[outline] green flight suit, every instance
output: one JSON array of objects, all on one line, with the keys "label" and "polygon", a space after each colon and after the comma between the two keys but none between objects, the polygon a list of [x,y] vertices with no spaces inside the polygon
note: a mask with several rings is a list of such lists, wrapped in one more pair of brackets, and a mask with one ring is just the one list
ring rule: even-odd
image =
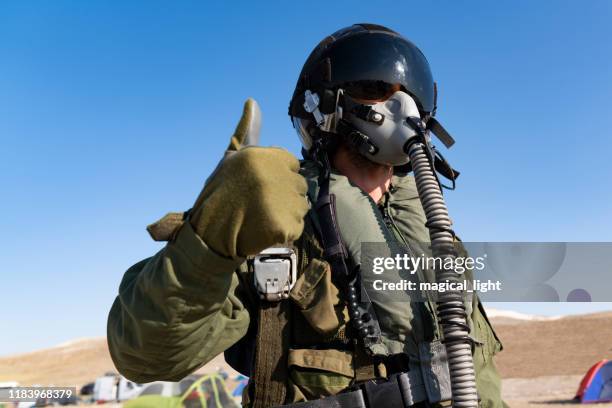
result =
[{"label": "green flight suit", "polygon": [[[257,297],[252,278],[244,260],[232,260],[216,254],[196,235],[188,222],[182,223],[175,218],[176,229],[169,243],[155,255],[132,266],[125,274],[108,318],[108,339],[111,355],[118,370],[129,379],[138,382],[181,379],[233,345],[246,335],[252,316],[257,316]],[[332,280],[328,265],[322,258],[318,240],[315,235],[316,216],[309,212],[303,236],[295,243],[299,261],[299,277],[289,299],[294,308],[293,339],[288,361],[289,370],[287,402],[316,398],[336,393],[347,387],[356,374],[352,353],[332,348],[347,323],[348,313]],[[477,379],[477,385],[482,407],[502,407],[500,378],[492,358],[502,347],[487,318],[479,301],[475,296],[469,320],[475,345],[473,353]],[[402,234],[408,241],[423,242],[426,238],[425,218],[412,176],[393,177],[394,191],[390,195],[390,212]],[[305,161],[302,172],[309,181],[313,179],[313,164]]]}]

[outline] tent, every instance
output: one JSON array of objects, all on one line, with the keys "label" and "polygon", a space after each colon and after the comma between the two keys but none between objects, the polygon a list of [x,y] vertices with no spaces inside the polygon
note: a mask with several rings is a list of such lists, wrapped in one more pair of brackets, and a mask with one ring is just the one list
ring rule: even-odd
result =
[{"label": "tent", "polygon": [[602,360],[591,367],[582,380],[579,387],[575,398],[584,403],[590,403],[612,401],[612,360]]},{"label": "tent", "polygon": [[229,396],[222,376],[218,374],[209,374],[200,377],[192,375],[187,377],[179,382],[156,382],[145,385],[141,393],[137,398],[128,401],[122,406],[125,408],[176,408],[180,407],[199,408],[239,408],[238,404]]},{"label": "tent", "polygon": [[245,389],[248,384],[249,380],[249,378],[241,374],[240,373],[235,379],[238,383],[232,392],[232,397],[241,397],[244,389]]}]

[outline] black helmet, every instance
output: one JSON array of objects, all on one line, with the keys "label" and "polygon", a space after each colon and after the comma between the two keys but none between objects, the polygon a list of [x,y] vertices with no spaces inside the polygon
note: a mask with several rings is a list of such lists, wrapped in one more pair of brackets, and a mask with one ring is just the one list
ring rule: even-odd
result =
[{"label": "black helmet", "polygon": [[340,30],[321,41],[309,56],[300,74],[290,105],[289,114],[293,117],[307,118],[311,117],[304,109],[304,92],[308,89],[322,96],[324,90],[334,90],[341,88],[357,97],[363,95],[372,98],[386,93],[389,86],[398,84],[416,100],[423,117],[433,115],[436,105],[436,90],[428,62],[423,54],[414,44],[395,32],[383,26],[371,24],[356,24]]},{"label": "black helmet", "polygon": [[[335,122],[332,126],[321,125],[322,120],[332,117],[342,102],[340,90],[349,97],[361,99],[377,99],[388,95],[398,86],[416,102],[421,118],[425,122],[435,114],[436,106],[436,88],[428,62],[422,52],[412,43],[397,33],[383,26],[371,24],[356,24],[337,31],[320,42],[310,55],[301,71],[289,108],[289,114],[306,150],[312,148],[313,114],[318,128],[335,133]],[[315,106],[315,113],[308,106]]]},{"label": "black helmet", "polygon": [[[320,42],[309,56],[302,70],[289,106],[289,114],[303,145],[304,157],[312,157],[313,146],[319,146],[324,150],[334,146],[335,141],[344,140],[355,146],[361,154],[372,161],[386,165],[403,166],[408,160],[406,148],[413,135],[432,133],[448,148],[454,144],[454,139],[435,118],[437,91],[427,59],[415,45],[397,33],[383,26],[371,24],[356,24],[337,31]],[[446,177],[454,180],[459,173],[450,168],[446,162],[435,156],[439,171]],[[386,114],[379,108],[399,105],[403,110],[401,116],[391,111],[388,117],[391,125],[385,120]],[[328,135],[341,135],[342,139],[325,137]]]}]

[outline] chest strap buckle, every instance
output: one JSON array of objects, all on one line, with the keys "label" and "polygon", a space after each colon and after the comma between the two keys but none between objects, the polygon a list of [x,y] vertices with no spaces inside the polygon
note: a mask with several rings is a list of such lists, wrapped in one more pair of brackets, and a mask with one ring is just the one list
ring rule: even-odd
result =
[{"label": "chest strap buckle", "polygon": [[255,256],[252,261],[254,274],[254,283],[260,298],[270,302],[277,302],[287,298],[297,279],[297,257],[293,249],[285,247],[273,247],[266,249]]}]

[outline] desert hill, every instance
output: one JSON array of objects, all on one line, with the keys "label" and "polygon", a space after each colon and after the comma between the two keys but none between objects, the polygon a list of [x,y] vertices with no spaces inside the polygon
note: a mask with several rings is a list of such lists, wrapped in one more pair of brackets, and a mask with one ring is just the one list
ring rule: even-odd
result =
[{"label": "desert hill", "polygon": [[[108,372],[117,372],[110,357],[105,337],[77,339],[54,347],[29,353],[0,357],[0,382],[7,381],[17,381],[22,385],[34,385],[81,386]],[[237,374],[224,360],[221,354],[197,372],[213,372],[222,369],[232,377]]]},{"label": "desert hill", "polygon": [[594,363],[604,358],[612,359],[612,312],[605,312],[585,315],[538,319],[512,320],[498,320],[492,317],[495,330],[504,345],[504,349],[498,356],[496,361],[503,378],[530,378],[542,376],[565,375],[582,375]]}]

